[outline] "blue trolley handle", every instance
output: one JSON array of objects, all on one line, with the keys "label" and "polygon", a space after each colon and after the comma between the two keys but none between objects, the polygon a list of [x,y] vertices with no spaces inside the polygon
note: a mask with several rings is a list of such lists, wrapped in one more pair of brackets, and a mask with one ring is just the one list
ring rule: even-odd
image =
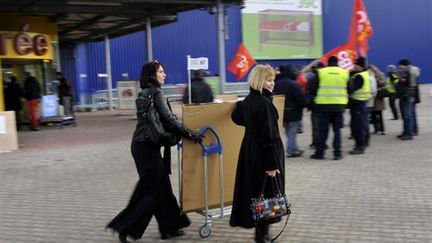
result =
[{"label": "blue trolley handle", "polygon": [[204,188],[205,200],[205,226],[211,227],[211,220],[209,219],[208,208],[208,166],[207,155],[212,154],[219,153],[219,170],[220,186],[219,184],[220,190],[219,189],[220,196],[220,217],[223,218],[224,214],[224,193],[223,182],[224,184],[223,170],[222,147],[220,139],[215,129],[208,125],[201,128],[198,134],[202,137],[208,130],[213,134],[217,141],[217,144],[212,144],[207,147],[202,141],[200,144],[202,148],[204,157],[204,176],[205,184]]},{"label": "blue trolley handle", "polygon": [[207,147],[203,142],[200,143],[201,147],[202,147],[204,156],[208,156],[206,155],[217,153],[222,154],[222,147],[220,139],[216,131],[213,127],[209,126],[205,126],[201,128],[199,132],[199,135],[202,136],[209,130],[215,137],[217,141],[217,143],[215,144],[211,144],[211,145]]}]

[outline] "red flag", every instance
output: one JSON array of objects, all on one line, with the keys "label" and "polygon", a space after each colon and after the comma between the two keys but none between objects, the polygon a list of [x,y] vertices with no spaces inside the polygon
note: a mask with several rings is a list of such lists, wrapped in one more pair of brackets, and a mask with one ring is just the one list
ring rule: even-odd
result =
[{"label": "red flag", "polygon": [[245,46],[241,43],[237,50],[237,51],[234,57],[228,67],[229,68],[227,69],[236,75],[236,79],[237,81],[243,78],[249,70],[256,62],[254,59],[247,50]]},{"label": "red flag", "polygon": [[355,43],[353,42],[348,42],[343,45],[339,46],[323,55],[320,59],[320,61],[325,65],[329,64],[328,63],[328,58],[331,56],[336,56],[338,59],[338,65],[343,68],[351,71],[352,70],[354,69],[354,65],[355,61],[357,58],[357,53],[355,49]]},{"label": "red flag", "polygon": [[362,0],[355,0],[353,10],[352,20],[351,23],[349,40],[350,42],[354,41],[355,43],[359,45],[359,52],[361,56],[366,57],[368,49],[368,38],[373,35],[373,31],[370,20],[368,17],[365,6]]}]

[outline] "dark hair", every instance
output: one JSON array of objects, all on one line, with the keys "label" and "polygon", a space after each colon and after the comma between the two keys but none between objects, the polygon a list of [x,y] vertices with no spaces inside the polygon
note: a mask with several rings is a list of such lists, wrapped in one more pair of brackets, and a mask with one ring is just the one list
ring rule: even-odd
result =
[{"label": "dark hair", "polygon": [[330,56],[328,59],[328,64],[336,65],[335,64],[337,65],[338,61],[338,58],[335,56]]},{"label": "dark hair", "polygon": [[407,59],[404,59],[400,60],[398,64],[400,65],[407,66],[411,64],[411,62]]},{"label": "dark hair", "polygon": [[355,64],[363,68],[367,68],[366,61],[365,57],[359,56],[355,63]]},{"label": "dark hair", "polygon": [[140,80],[140,86],[142,89],[146,87],[150,84],[160,87],[160,85],[157,81],[157,74],[156,76],[157,71],[160,67],[164,66],[156,60],[152,61],[144,64],[141,71]]},{"label": "dark hair", "polygon": [[313,67],[314,68],[321,68],[325,66],[322,62],[320,62],[316,63]]},{"label": "dark hair", "polygon": [[191,73],[192,78],[202,78],[206,76],[206,71],[202,69],[198,69],[200,70],[193,70]]},{"label": "dark hair", "polygon": [[11,76],[10,79],[11,82],[16,82],[17,80],[16,76]]}]

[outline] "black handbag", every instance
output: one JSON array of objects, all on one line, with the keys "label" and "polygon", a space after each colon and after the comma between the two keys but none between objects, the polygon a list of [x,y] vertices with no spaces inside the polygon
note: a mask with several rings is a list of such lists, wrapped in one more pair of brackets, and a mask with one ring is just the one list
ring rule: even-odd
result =
[{"label": "black handbag", "polygon": [[[181,137],[176,134],[165,127],[160,118],[159,113],[154,105],[154,95],[149,95],[149,103],[146,110],[143,114],[144,128],[144,141],[155,145],[166,146],[172,146],[176,144],[180,141]],[[171,111],[171,109],[168,102],[169,107]]]},{"label": "black handbag", "polygon": [[379,89],[378,89],[376,97],[378,99],[384,99],[385,97],[389,97],[390,95],[389,91],[387,89],[383,88]]},{"label": "black handbag", "polygon": [[277,236],[272,239],[271,242],[275,241],[284,231],[288,222],[289,217],[291,213],[291,205],[288,200],[285,194],[281,192],[279,186],[277,177],[271,177],[274,186],[275,196],[271,198],[264,198],[264,191],[268,176],[266,175],[260,195],[256,198],[251,198],[251,205],[252,217],[257,224],[259,221],[268,220],[280,220],[283,216],[287,216],[285,223],[282,229]]}]

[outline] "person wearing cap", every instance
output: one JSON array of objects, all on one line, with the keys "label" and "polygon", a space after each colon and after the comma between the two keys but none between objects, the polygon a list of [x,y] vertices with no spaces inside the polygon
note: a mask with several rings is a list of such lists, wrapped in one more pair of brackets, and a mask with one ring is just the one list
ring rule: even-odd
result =
[{"label": "person wearing cap", "polygon": [[332,55],[328,60],[328,66],[320,69],[318,69],[315,81],[310,83],[309,92],[314,97],[314,110],[318,116],[318,136],[317,143],[315,147],[315,153],[310,156],[310,158],[320,160],[324,159],[324,153],[330,125],[332,125],[334,134],[333,143],[334,152],[333,150],[334,160],[342,159],[341,143],[341,134],[340,130],[343,126],[343,114],[348,101],[348,96],[347,87],[349,80],[349,72],[346,70],[338,66],[338,58]]},{"label": "person wearing cap", "polygon": [[368,70],[367,71],[366,60],[364,57],[359,57],[356,61],[354,71],[352,72],[348,89],[349,97],[349,103],[351,118],[351,133],[353,138],[355,142],[355,147],[348,153],[353,155],[364,154],[367,145],[369,133],[369,122],[368,101],[371,97],[371,82]]},{"label": "person wearing cap", "polygon": [[400,69],[399,76],[399,81],[397,85],[397,92],[399,99],[399,104],[403,121],[403,129],[402,134],[398,135],[397,137],[402,140],[411,140],[414,136],[418,134],[417,119],[416,120],[415,104],[420,102],[419,94],[418,77],[420,74],[420,69],[417,67],[412,65],[410,61],[406,59],[401,59],[398,64]]}]

